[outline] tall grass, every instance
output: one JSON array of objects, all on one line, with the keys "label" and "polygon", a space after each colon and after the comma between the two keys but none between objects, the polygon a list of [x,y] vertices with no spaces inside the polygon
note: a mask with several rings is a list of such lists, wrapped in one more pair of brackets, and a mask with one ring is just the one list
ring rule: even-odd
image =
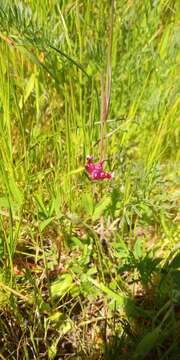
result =
[{"label": "tall grass", "polygon": [[[151,1],[86,1],[58,0],[33,1],[5,0],[0,5],[0,225],[0,345],[0,358],[13,359],[113,359],[177,359],[179,352],[179,315],[180,293],[179,275],[178,180],[179,141],[179,80],[178,76],[179,52],[179,20],[180,10],[178,1],[169,0]],[[92,154],[96,160],[105,159],[105,168],[115,173],[112,181],[91,182],[84,170],[87,154]]]}]

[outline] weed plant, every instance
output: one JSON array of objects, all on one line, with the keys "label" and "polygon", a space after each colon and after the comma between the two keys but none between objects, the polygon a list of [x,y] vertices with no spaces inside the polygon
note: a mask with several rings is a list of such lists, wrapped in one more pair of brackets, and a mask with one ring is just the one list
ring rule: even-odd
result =
[{"label": "weed plant", "polygon": [[[171,0],[117,1],[67,0],[2,0],[0,4],[0,349],[0,359],[39,359],[140,360],[145,359],[178,360],[180,352],[180,254],[178,205],[179,115],[180,8],[179,1]],[[115,175],[112,180],[92,181],[85,170],[86,155],[92,155],[96,161],[104,160],[105,170]]]}]

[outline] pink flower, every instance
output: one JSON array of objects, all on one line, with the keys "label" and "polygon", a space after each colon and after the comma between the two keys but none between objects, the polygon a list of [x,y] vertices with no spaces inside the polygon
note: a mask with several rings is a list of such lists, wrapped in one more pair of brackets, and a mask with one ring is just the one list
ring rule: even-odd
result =
[{"label": "pink flower", "polygon": [[85,167],[85,168],[91,179],[92,180],[97,180],[112,179],[113,177],[113,173],[109,172],[105,172],[103,169],[104,160],[99,162],[95,164],[94,164],[93,160],[93,156],[88,155],[86,159],[87,159],[87,161]]}]

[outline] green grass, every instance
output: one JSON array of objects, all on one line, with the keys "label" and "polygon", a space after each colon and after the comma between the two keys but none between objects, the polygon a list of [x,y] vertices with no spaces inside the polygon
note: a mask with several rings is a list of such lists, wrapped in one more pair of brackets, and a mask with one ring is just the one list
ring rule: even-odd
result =
[{"label": "green grass", "polygon": [[[179,192],[179,111],[180,13],[179,2],[174,0],[144,1],[94,1],[52,0],[34,1],[4,0],[0,5],[0,276],[0,359],[106,359],[139,360],[144,359],[177,360],[180,352],[180,291]],[[87,154],[92,154],[97,161],[104,158],[106,171],[113,171],[115,176],[111,181],[91,182],[84,170]]]}]

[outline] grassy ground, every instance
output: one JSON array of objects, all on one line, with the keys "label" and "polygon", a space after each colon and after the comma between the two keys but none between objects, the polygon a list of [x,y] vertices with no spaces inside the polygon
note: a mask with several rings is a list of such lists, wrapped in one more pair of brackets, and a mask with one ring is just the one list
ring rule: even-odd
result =
[{"label": "grassy ground", "polygon": [[[41,0],[5,0],[0,3],[0,224],[0,359],[82,359],[97,360],[126,359],[139,360],[143,359],[174,360],[179,359],[180,347],[180,250],[178,223],[178,179],[179,139],[178,126],[180,101],[179,92],[180,85],[178,64],[180,60],[180,2],[172,0],[142,1]],[[91,181],[84,170],[87,154],[92,154],[96,160],[105,159],[105,171],[114,171],[113,180]]]}]

